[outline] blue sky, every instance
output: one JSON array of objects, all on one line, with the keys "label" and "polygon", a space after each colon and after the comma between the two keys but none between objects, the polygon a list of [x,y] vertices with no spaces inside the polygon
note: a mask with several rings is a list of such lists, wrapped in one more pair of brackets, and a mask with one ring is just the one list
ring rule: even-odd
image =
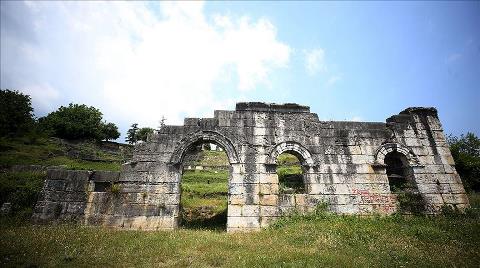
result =
[{"label": "blue sky", "polygon": [[237,101],[294,102],[307,105],[323,120],[383,121],[410,106],[436,106],[446,133],[460,134],[469,131],[480,135],[480,2],[211,2],[201,3],[133,2],[9,2],[1,1],[1,88],[17,89],[31,95],[36,115],[41,116],[71,102],[95,106],[104,113],[104,118],[119,125],[123,136],[131,123],[138,122],[142,126],[156,127],[163,115],[169,124],[182,124],[183,117],[212,117],[214,109],[233,109]]}]

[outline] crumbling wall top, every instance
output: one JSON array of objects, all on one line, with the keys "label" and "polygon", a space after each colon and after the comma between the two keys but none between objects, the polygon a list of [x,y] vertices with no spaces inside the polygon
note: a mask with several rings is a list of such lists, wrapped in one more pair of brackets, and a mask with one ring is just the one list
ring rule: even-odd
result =
[{"label": "crumbling wall top", "polygon": [[294,113],[310,113],[310,107],[297,104],[293,103],[277,104],[273,103],[255,102],[241,102],[236,104],[236,111],[250,111],[271,112]]},{"label": "crumbling wall top", "polygon": [[431,115],[437,117],[438,117],[437,109],[433,107],[410,107],[400,112],[400,115],[407,114],[414,114],[427,115]]}]

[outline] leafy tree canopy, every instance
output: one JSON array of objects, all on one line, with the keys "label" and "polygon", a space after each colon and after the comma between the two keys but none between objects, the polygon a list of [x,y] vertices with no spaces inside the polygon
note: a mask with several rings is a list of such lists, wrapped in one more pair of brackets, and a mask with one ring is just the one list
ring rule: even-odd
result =
[{"label": "leafy tree canopy", "polygon": [[131,144],[134,144],[139,141],[147,141],[148,136],[153,133],[154,133],[154,129],[152,128],[147,127],[139,128],[137,123],[133,123],[127,133],[126,141]]},{"label": "leafy tree canopy", "polygon": [[108,140],[106,141],[113,139],[118,139],[120,136],[120,132],[118,131],[118,127],[113,123],[104,123],[102,132],[103,136],[103,139]]},{"label": "leafy tree canopy", "polygon": [[15,135],[23,134],[29,130],[34,123],[33,113],[33,109],[31,105],[31,100],[30,96],[24,94],[17,91],[12,91],[8,89],[0,90],[0,136]]},{"label": "leafy tree canopy", "polygon": [[119,137],[118,128],[112,123],[106,123],[102,121],[102,113],[97,108],[84,105],[70,103],[68,107],[62,106],[56,111],[49,114],[45,117],[40,119],[40,123],[44,126],[44,128],[52,132],[52,135],[58,137],[68,139],[89,139],[104,140],[115,139]]},{"label": "leafy tree canopy", "polygon": [[145,141],[147,141],[148,136],[154,132],[154,128],[144,127],[138,130],[138,140]]},{"label": "leafy tree canopy", "polygon": [[480,139],[472,133],[468,133],[465,135],[462,134],[459,138],[451,135],[447,136],[447,141],[450,147],[451,152],[456,164],[455,166],[457,171],[462,179],[467,190],[480,191]]}]

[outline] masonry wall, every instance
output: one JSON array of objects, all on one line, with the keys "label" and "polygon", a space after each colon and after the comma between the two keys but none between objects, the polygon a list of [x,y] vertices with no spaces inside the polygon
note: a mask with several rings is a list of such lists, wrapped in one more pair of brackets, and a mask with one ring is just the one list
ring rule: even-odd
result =
[{"label": "masonry wall", "polygon": [[[454,163],[447,146],[436,110],[432,108],[410,108],[388,119],[386,123],[344,122],[319,121],[317,115],[310,112],[308,107],[294,104],[281,105],[260,103],[238,103],[235,111],[215,111],[213,118],[186,118],[183,126],[165,126],[145,143],[136,145],[132,161],[124,165],[121,174],[107,179],[119,185],[117,194],[96,192],[94,184],[106,176],[92,176],[88,179],[83,220],[87,223],[123,228],[144,229],[173,229],[178,227],[182,164],[185,153],[190,147],[202,142],[212,142],[218,144],[226,151],[230,164],[227,231],[239,231],[258,230],[281,216],[294,210],[305,211],[311,210],[319,203],[326,202],[333,212],[349,214],[394,213],[398,206],[396,195],[391,192],[385,170],[384,158],[389,152],[396,151],[404,154],[414,172],[416,186],[427,204],[426,213],[436,213],[443,204],[451,204],[463,209],[469,204],[459,177],[454,168]],[[283,152],[289,152],[299,156],[304,170],[305,194],[280,194],[276,169],[276,157]],[[52,202],[47,197],[39,204]]]}]

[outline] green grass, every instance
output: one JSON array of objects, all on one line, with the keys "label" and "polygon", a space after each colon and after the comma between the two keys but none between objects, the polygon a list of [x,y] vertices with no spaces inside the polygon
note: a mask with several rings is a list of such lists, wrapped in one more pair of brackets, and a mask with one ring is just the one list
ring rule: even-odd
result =
[{"label": "green grass", "polygon": [[296,156],[289,153],[283,153],[279,155],[277,159],[277,163],[279,166],[286,165],[297,165],[300,163],[298,158]]},{"label": "green grass", "polygon": [[70,225],[44,226],[25,225],[19,226],[0,220],[0,266],[117,266],[128,267],[132,266],[203,267],[384,267],[480,267],[480,219],[462,216],[452,217],[363,217],[320,214],[306,217],[293,217],[284,220],[282,224],[260,232],[231,234],[223,232],[181,229],[169,232],[119,231],[101,228]]},{"label": "green grass", "polygon": [[182,177],[181,189],[182,189],[181,201],[182,213],[182,225],[184,228],[197,229],[210,229],[217,230],[225,229],[226,225],[227,193],[228,195],[228,171],[222,170],[199,170],[195,171],[185,170]]},{"label": "green grass", "polygon": [[472,193],[470,194],[469,195],[469,199],[470,205],[473,209],[474,208],[480,209],[480,193]]},{"label": "green grass", "polygon": [[228,157],[224,151],[218,151],[207,150],[199,152],[199,159],[200,160],[195,163],[196,165],[217,166],[225,166],[229,165]]},{"label": "green grass", "polygon": [[222,170],[185,170],[182,176],[182,183],[205,183],[212,182],[227,183],[228,181],[228,171]]},{"label": "green grass", "polygon": [[291,154],[287,153],[282,153],[277,160],[278,165],[276,170],[279,180],[279,189],[280,193],[303,193],[305,190],[303,179],[303,175],[302,167],[297,157]]},{"label": "green grass", "polygon": [[44,180],[46,175],[45,172],[10,172],[6,173],[0,173],[0,204],[7,202],[12,203],[12,207],[11,216],[27,219],[31,216],[33,209],[43,185]]},{"label": "green grass", "polygon": [[196,208],[205,206],[209,206],[214,207],[212,211],[219,212],[221,212],[227,208],[227,197],[225,196],[217,196],[213,198],[209,198],[194,196],[188,196],[184,198],[183,198],[181,203],[182,207],[187,208]]},{"label": "green grass", "polygon": [[[125,160],[124,155],[105,152],[101,150],[92,142],[84,142],[77,145],[66,145],[55,139],[47,139],[43,138],[36,140],[33,144],[22,138],[10,139],[4,138],[0,138],[0,167],[10,167],[14,165],[32,165],[55,166],[64,166],[68,169],[93,170],[101,170],[120,171],[121,163]],[[67,156],[68,151],[74,149],[78,157]],[[94,161],[82,160],[81,158],[95,158],[103,161]]]},{"label": "green grass", "polygon": [[279,178],[290,175],[303,174],[303,172],[301,168],[301,166],[278,166],[277,169],[277,173],[279,177]]},{"label": "green grass", "polygon": [[41,163],[42,165],[51,166],[65,166],[65,168],[75,170],[97,170],[116,171],[120,171],[121,163],[117,162],[95,162],[69,158],[65,156],[58,156],[46,160]]}]

